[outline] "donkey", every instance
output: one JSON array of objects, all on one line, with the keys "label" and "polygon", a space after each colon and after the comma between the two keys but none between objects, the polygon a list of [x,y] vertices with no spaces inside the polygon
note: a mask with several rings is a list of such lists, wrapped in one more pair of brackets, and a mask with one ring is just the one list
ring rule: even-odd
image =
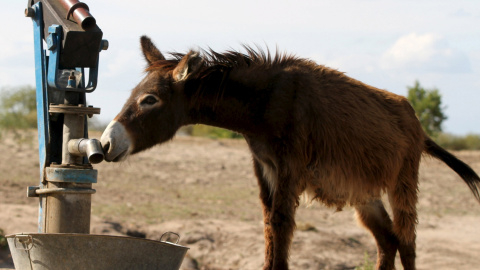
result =
[{"label": "donkey", "polygon": [[[145,77],[133,90],[122,110],[108,126],[101,137],[106,161],[123,161],[127,156],[172,139],[180,126],[199,123],[229,129],[244,135],[252,154],[254,171],[258,181],[264,217],[265,253],[264,269],[288,269],[289,249],[295,229],[294,217],[300,195],[307,193],[310,199],[338,209],[348,206],[354,206],[360,223],[373,234],[377,245],[377,269],[394,269],[394,260],[398,250],[404,269],[415,269],[415,249],[417,214],[418,173],[422,152],[443,161],[463,179],[479,201],[480,178],[470,167],[436,144],[423,131],[413,109],[405,98],[373,87],[353,79],[338,71],[292,55],[266,52],[245,46],[246,53],[234,51],[219,53],[212,50],[203,52],[191,51],[185,54],[173,53],[167,60],[147,36],[142,36],[140,42],[147,64]],[[385,209],[380,197],[387,193],[393,214],[393,222]]]}]

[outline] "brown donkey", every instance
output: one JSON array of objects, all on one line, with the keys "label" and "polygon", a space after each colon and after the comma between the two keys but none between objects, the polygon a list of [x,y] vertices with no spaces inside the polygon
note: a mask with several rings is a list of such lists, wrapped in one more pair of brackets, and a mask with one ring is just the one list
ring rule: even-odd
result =
[{"label": "brown donkey", "polygon": [[[424,134],[412,108],[404,97],[366,85],[339,72],[308,60],[292,56],[257,52],[246,46],[246,54],[232,51],[220,54],[213,51],[200,53],[194,51],[184,54],[174,53],[171,59],[166,59],[147,36],[140,39],[143,53],[148,63],[145,77],[134,90],[122,110],[108,126],[101,138],[107,161],[119,161],[135,153],[171,139],[181,126],[200,123],[229,129],[243,134],[252,152],[254,169],[260,188],[260,198],[263,205],[265,229],[265,269],[288,269],[289,248],[295,228],[294,215],[302,193],[308,194],[311,199],[339,209],[349,205],[355,207],[359,221],[375,236],[378,250],[377,269],[394,269],[394,260],[398,249],[404,269],[415,269],[415,247],[417,216],[418,170],[421,157],[424,152],[443,161],[463,178],[478,201],[480,179],[470,167],[440,147]],[[380,198],[386,192],[393,211],[393,222],[389,217]]]}]

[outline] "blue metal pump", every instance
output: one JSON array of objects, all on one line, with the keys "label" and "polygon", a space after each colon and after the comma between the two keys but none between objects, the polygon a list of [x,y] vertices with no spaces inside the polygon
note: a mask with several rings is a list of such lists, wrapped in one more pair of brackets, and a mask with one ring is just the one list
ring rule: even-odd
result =
[{"label": "blue metal pump", "polygon": [[[90,228],[91,196],[95,191],[91,185],[97,181],[97,171],[92,168],[92,163],[100,163],[103,159],[103,151],[98,140],[88,138],[87,116],[100,113],[100,109],[86,106],[86,94],[95,90],[97,84],[99,51],[108,49],[108,42],[101,39],[102,33],[90,15],[86,4],[67,6],[74,1],[58,0],[29,0],[25,15],[32,18],[34,30],[37,114],[40,167],[40,185],[28,188],[28,197],[40,197],[38,231],[45,233],[89,233]],[[72,20],[70,15],[78,19],[77,14],[86,13],[89,19],[88,30],[82,29],[84,24]],[[89,68],[88,83],[85,84],[85,68]],[[49,55],[43,47],[45,42]]]},{"label": "blue metal pump", "polygon": [[[90,13],[86,4],[75,0],[29,0],[25,15],[32,18],[34,29],[37,112],[40,166],[40,185],[28,188],[28,197],[40,197],[38,233],[23,233],[6,236],[16,269],[47,269],[52,270],[75,269],[152,269],[179,270],[188,248],[178,245],[179,235],[168,231],[166,235],[177,235],[177,243],[149,240],[129,237],[96,235],[90,234],[91,196],[96,191],[91,187],[97,180],[97,172],[91,165],[102,161],[104,157],[102,147],[98,140],[88,138],[87,116],[100,113],[100,109],[86,106],[86,94],[95,90],[97,82],[99,52],[108,48],[108,42],[102,39],[102,33]],[[88,82],[84,79],[88,69]]]}]

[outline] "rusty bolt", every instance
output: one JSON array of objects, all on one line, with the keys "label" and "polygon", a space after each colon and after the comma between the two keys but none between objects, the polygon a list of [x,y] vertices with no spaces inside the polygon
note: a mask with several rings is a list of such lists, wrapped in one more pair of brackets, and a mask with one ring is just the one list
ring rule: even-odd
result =
[{"label": "rusty bolt", "polygon": [[109,48],[109,44],[108,40],[102,40],[101,42],[101,46],[100,50],[107,50]]},{"label": "rusty bolt", "polygon": [[28,17],[33,18],[35,15],[35,10],[33,8],[29,7],[27,9],[26,7],[24,14],[25,12],[25,17]]}]

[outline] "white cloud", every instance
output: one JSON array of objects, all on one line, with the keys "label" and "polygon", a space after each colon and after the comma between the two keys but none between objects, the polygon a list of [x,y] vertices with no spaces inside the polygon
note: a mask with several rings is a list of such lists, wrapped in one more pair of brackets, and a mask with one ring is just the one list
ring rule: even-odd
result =
[{"label": "white cloud", "polygon": [[383,54],[381,65],[383,68],[420,73],[466,73],[471,71],[470,63],[467,56],[461,51],[452,47],[445,38],[435,34],[420,34],[412,33],[398,39],[394,45]]}]

